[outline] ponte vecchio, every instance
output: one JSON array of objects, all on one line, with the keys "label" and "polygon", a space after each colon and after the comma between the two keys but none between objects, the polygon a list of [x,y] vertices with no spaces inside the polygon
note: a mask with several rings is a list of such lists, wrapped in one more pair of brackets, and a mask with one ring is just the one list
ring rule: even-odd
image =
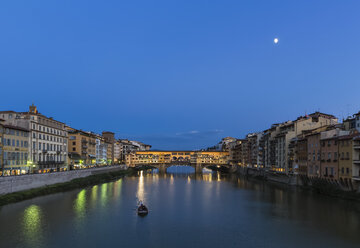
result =
[{"label": "ponte vecchio", "polygon": [[130,153],[126,157],[126,163],[129,167],[133,167],[150,166],[158,168],[160,172],[164,172],[169,167],[174,165],[178,165],[191,166],[195,168],[196,172],[200,172],[203,168],[211,166],[228,166],[229,156],[229,152],[225,151],[138,151]]}]

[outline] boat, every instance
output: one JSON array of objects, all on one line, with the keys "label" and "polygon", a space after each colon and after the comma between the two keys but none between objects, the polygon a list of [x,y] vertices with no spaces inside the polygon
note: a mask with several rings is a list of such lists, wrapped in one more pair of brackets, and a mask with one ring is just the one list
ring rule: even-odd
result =
[{"label": "boat", "polygon": [[148,209],[141,201],[137,209],[137,212],[139,216],[144,216],[148,214]]}]

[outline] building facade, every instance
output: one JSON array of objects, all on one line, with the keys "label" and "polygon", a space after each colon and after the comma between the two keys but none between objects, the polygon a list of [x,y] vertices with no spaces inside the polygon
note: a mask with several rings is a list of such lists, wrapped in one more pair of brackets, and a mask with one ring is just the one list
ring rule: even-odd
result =
[{"label": "building facade", "polygon": [[69,155],[70,165],[72,169],[78,169],[87,167],[91,167],[96,165],[96,139],[97,139],[96,135],[90,132],[86,132],[81,130],[77,130],[72,128],[68,128],[69,142],[68,147],[68,151]]},{"label": "building facade", "polygon": [[28,112],[0,111],[0,118],[4,119],[7,124],[24,128],[30,131],[29,156],[29,161],[32,165],[34,172],[41,173],[55,171],[67,170],[67,132],[65,128],[65,124],[50,117],[45,116],[38,112],[36,106],[31,105]]},{"label": "building facade", "polygon": [[32,165],[28,162],[29,156],[29,130],[24,128],[10,125],[4,124],[0,126],[2,132],[2,136],[1,143],[2,144],[1,151],[2,155],[1,164],[1,172],[0,174],[5,176],[26,174],[32,172]]}]

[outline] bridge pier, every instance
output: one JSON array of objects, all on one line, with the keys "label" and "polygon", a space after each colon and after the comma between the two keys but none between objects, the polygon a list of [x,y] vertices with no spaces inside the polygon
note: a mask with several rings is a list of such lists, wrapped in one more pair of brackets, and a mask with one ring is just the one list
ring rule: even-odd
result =
[{"label": "bridge pier", "polygon": [[201,174],[203,170],[203,168],[201,164],[196,164],[195,169],[195,173],[197,174]]},{"label": "bridge pier", "polygon": [[166,174],[166,165],[164,164],[160,164],[158,168],[159,170],[159,174]]}]

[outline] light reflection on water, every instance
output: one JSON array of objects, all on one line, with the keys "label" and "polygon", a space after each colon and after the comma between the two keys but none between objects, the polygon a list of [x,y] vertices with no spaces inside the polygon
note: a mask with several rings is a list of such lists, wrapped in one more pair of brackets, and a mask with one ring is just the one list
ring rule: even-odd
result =
[{"label": "light reflection on water", "polygon": [[[197,174],[185,172],[179,174],[179,168],[175,168],[178,172],[172,173],[170,168],[169,173],[162,175],[152,172],[139,172],[138,176],[128,177],[115,181],[52,196],[40,197],[30,201],[7,206],[0,210],[0,247],[117,247],[120,239],[123,247],[182,247],[186,246],[207,247],[296,247],[358,247],[360,240],[357,233],[360,229],[360,213],[352,203],[343,202],[301,191],[257,181],[251,181],[234,176],[225,176],[217,172]],[[142,200],[150,207],[150,214],[144,218],[138,218],[134,210],[137,200]],[[19,226],[23,232],[18,234]],[[17,218],[18,213],[21,218]]]},{"label": "light reflection on water", "polygon": [[41,210],[39,206],[35,205],[31,205],[24,210],[23,219],[23,233],[27,244],[34,247],[39,246],[41,245],[43,237],[42,238],[41,214]]}]

